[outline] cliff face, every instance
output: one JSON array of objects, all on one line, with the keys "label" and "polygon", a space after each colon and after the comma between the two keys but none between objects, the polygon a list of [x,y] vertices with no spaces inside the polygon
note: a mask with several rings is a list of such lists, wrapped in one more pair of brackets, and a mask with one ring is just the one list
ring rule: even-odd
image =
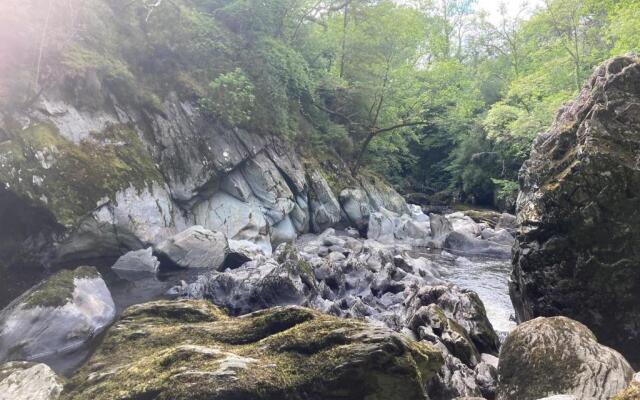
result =
[{"label": "cliff face", "polygon": [[518,201],[518,219],[520,226],[514,252],[511,294],[520,322],[539,316],[565,315],[585,323],[603,343],[620,350],[634,363],[640,362],[640,355],[637,350],[640,343],[640,255],[638,251],[640,242],[640,197],[637,192],[640,182],[640,66],[637,58],[621,57],[610,60],[597,69],[576,100],[561,109],[550,131],[536,138],[530,159],[523,166],[520,177],[521,191]]},{"label": "cliff face", "polygon": [[[308,161],[304,166],[297,151],[282,139],[226,127],[203,116],[194,105],[170,93],[160,106],[154,108],[134,106],[118,100],[103,86],[88,104],[60,88],[47,91],[28,109],[20,113],[0,114],[0,213],[4,217],[0,229],[3,282],[14,287],[0,288],[0,306],[39,279],[46,270],[98,259],[116,257],[130,250],[156,244],[191,225],[200,225],[226,234],[229,239],[251,241],[270,254],[272,246],[307,232],[317,232],[349,221],[338,200],[341,191],[347,187],[363,190],[368,196],[359,200],[366,209],[377,210],[382,207],[397,212],[407,212],[406,203],[396,192],[375,178],[352,179],[337,165],[328,173],[317,163]],[[83,82],[74,82],[73,87],[87,87]]]}]

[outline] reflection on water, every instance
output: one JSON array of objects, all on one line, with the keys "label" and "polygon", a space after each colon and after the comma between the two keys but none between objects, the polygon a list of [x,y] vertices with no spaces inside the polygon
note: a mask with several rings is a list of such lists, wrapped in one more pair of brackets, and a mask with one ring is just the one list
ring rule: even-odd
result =
[{"label": "reflection on water", "polygon": [[455,260],[449,259],[438,254],[419,251],[413,256],[422,256],[433,260],[445,266],[442,278],[461,287],[475,291],[483,302],[489,319],[499,336],[503,337],[517,325],[513,320],[514,310],[508,292],[508,280],[511,269],[510,259],[493,259],[481,257],[474,257],[467,255],[455,255]]}]

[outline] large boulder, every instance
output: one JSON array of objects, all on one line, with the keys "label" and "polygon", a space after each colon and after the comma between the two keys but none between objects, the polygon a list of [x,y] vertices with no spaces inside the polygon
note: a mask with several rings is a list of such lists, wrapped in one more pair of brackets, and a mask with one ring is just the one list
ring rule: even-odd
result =
[{"label": "large boulder", "polygon": [[238,318],[230,318],[209,303],[198,301],[161,301],[131,307],[123,315],[121,321],[111,328],[93,356],[71,379],[64,399],[81,399],[110,400],[115,398],[228,399],[398,399],[428,399],[424,384],[442,365],[442,355],[431,346],[415,342],[388,329],[374,326],[362,321],[336,318],[307,309],[295,307],[279,307],[261,311]]},{"label": "large boulder", "polygon": [[0,312],[0,360],[29,360],[46,357],[55,353],[69,352],[78,348],[101,331],[112,322],[115,316],[115,306],[110,293],[100,274],[92,267],[80,267],[73,271],[67,270],[58,273],[25,293]]},{"label": "large boulder", "polygon": [[585,323],[603,343],[618,349],[636,365],[640,364],[640,279],[640,254],[637,249],[640,244],[640,196],[636,193],[640,183],[640,117],[640,64],[635,57],[620,57],[607,61],[597,69],[576,100],[562,108],[550,130],[536,138],[530,158],[523,166],[520,176],[521,191],[518,201],[518,220],[520,224],[513,262],[511,293],[518,319],[523,321],[539,316],[564,315]]},{"label": "large boulder", "polygon": [[181,268],[202,268],[215,269],[219,268],[223,265],[225,258],[229,252],[229,245],[226,237],[223,233],[211,231],[202,227],[197,225],[189,228],[163,242],[157,246],[156,250],[161,260],[171,265]]},{"label": "large boulder", "polygon": [[27,362],[10,362],[5,364],[0,365],[0,400],[57,400],[62,392],[63,388],[64,380],[46,365]]},{"label": "large boulder", "polygon": [[599,344],[596,338],[588,328],[579,322],[563,317],[540,318],[522,324],[509,334],[500,351],[498,400],[533,400],[556,394],[574,395],[578,399],[607,400],[625,388],[632,378],[633,370],[625,359],[616,351]]}]

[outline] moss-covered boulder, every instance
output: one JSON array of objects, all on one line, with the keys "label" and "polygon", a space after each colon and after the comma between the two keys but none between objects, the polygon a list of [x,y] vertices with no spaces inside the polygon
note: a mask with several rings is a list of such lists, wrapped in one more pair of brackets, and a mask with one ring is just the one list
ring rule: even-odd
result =
[{"label": "moss-covered boulder", "polygon": [[509,334],[500,351],[498,396],[498,400],[534,400],[557,394],[575,395],[578,399],[608,400],[625,388],[632,379],[633,371],[627,361],[616,351],[599,344],[591,331],[581,323],[564,317],[535,318],[519,326]]},{"label": "moss-covered boulder", "polygon": [[73,376],[63,395],[64,399],[114,400],[119,399],[316,399],[426,399],[425,383],[442,365],[442,355],[430,346],[414,342],[385,328],[373,326],[362,321],[337,318],[299,307],[278,307],[235,318],[228,317],[213,305],[202,301],[159,301],[131,307],[123,314],[122,319],[107,332],[105,339],[88,363]]},{"label": "moss-covered boulder", "polygon": [[25,293],[0,312],[0,361],[9,360],[28,360],[39,359],[53,354],[73,351],[86,342],[112,322],[115,316],[115,306],[109,290],[98,271],[92,267],[81,267],[72,271],[68,270],[62,271],[37,285]]}]

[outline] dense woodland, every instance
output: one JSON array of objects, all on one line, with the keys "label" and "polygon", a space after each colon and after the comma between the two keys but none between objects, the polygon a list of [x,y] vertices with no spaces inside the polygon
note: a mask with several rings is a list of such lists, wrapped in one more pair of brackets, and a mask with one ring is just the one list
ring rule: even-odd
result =
[{"label": "dense woodland", "polygon": [[[518,172],[536,134],[546,130],[559,106],[575,95],[595,65],[610,57],[640,49],[640,0],[545,0],[536,7],[524,4],[515,16],[505,10],[497,21],[480,12],[474,0],[392,1],[343,0],[4,0],[0,6],[0,34],[7,39],[0,43],[0,108],[5,113],[33,104],[43,90],[62,80],[82,79],[86,87],[98,80],[107,84],[118,97],[139,103],[151,111],[163,113],[163,98],[173,92],[195,104],[214,119],[259,133],[281,135],[320,159],[338,156],[347,162],[353,174],[365,169],[384,175],[404,194],[423,193],[431,203],[458,201],[512,209]],[[91,108],[91,97],[79,99]]]}]

